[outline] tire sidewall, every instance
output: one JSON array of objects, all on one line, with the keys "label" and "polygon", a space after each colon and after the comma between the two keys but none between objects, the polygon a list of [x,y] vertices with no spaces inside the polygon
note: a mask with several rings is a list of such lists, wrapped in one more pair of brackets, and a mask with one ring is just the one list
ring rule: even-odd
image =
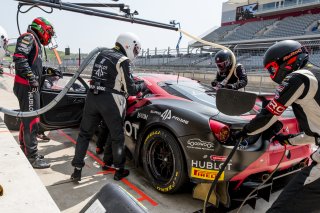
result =
[{"label": "tire sidewall", "polygon": [[[144,170],[153,186],[157,190],[164,193],[172,193],[177,191],[186,180],[186,175],[183,155],[176,139],[172,135],[171,133],[166,130],[160,129],[155,129],[148,133],[144,140],[143,145],[142,158]],[[150,170],[148,157],[148,153],[152,144],[158,139],[162,138],[170,148],[172,153],[174,164],[173,166],[174,174],[167,183],[161,183],[157,181]]]}]

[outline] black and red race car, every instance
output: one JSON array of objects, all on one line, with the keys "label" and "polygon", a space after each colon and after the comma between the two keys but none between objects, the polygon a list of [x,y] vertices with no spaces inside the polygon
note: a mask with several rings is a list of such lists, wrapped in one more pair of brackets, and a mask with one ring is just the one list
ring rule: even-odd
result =
[{"label": "black and red race car", "polygon": [[[135,160],[136,165],[141,165],[155,189],[164,193],[173,193],[182,188],[187,181],[198,183],[212,182],[221,166],[233,147],[227,145],[232,139],[232,134],[241,128],[253,118],[261,107],[262,100],[271,97],[265,96],[257,99],[254,109],[242,116],[228,116],[218,111],[216,107],[215,91],[211,87],[194,80],[175,75],[153,74],[139,74],[135,78],[146,81],[148,88],[148,92],[135,96],[129,97],[127,101],[127,112],[125,122],[126,144]],[[236,152],[227,166],[220,179],[230,185],[229,190],[231,194],[246,186],[255,186],[263,181],[266,175],[271,173],[281,159],[284,148],[279,143],[270,143],[262,134],[247,138]],[[46,129],[62,128],[79,125],[88,87],[83,79],[79,78],[75,85],[61,101],[51,110],[41,116],[41,124]],[[287,148],[291,154],[283,159],[275,176],[283,176],[298,170],[307,164],[312,149],[308,144],[304,146],[291,146]],[[41,106],[48,104],[60,91],[70,79],[72,75],[65,75],[63,79],[59,80],[54,87],[41,89]],[[295,118],[289,107],[280,120],[284,123],[282,131],[285,134],[298,132],[298,126]]]}]

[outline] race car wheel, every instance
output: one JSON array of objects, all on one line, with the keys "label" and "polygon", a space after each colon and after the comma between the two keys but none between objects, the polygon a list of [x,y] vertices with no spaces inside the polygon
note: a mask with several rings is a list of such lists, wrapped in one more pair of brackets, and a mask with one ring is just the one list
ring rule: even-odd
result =
[{"label": "race car wheel", "polygon": [[144,169],[146,173],[154,188],[159,191],[165,193],[173,193],[179,190],[184,183],[185,183],[187,179],[186,168],[182,152],[176,140],[170,132],[166,130],[162,129],[155,129],[149,132],[144,141],[142,156],[143,163]]}]

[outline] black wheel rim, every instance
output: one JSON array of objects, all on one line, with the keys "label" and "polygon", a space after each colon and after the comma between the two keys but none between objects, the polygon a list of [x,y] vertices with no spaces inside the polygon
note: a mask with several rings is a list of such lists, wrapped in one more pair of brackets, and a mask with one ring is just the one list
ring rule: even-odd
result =
[{"label": "black wheel rim", "polygon": [[158,139],[154,139],[149,147],[148,152],[148,161],[149,170],[156,181],[163,183],[167,183],[172,179],[175,165],[174,160],[173,152],[170,146],[161,138],[156,138]]}]

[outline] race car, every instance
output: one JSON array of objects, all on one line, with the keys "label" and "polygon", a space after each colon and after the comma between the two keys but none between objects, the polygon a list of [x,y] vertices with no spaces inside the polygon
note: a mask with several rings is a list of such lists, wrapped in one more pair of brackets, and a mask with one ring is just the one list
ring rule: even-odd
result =
[{"label": "race car", "polygon": [[[142,166],[150,182],[155,189],[163,193],[174,193],[183,187],[186,182],[190,181],[196,183],[209,183],[213,181],[223,163],[231,152],[233,139],[232,135],[239,130],[254,117],[261,108],[263,100],[273,98],[269,94],[256,99],[256,105],[251,111],[240,116],[229,116],[217,111],[215,92],[213,88],[198,81],[176,75],[154,74],[140,74],[136,75],[137,81],[143,80],[147,85],[148,89],[145,93],[134,96],[130,96],[127,100],[127,112],[124,125],[126,137],[126,145],[133,157],[136,166]],[[228,193],[232,196],[244,187],[257,185],[263,181],[267,175],[271,173],[280,161],[284,148],[276,142],[270,143],[270,135],[259,134],[248,138],[243,141],[222,174],[219,181],[228,183]],[[78,86],[70,90],[64,98],[50,111],[40,116],[41,124],[46,130],[69,127],[79,125],[88,87],[84,80],[80,78],[76,82]],[[275,177],[281,177],[299,170],[308,164],[309,157],[312,151],[309,145],[303,146],[289,146],[286,157],[281,162]],[[64,78],[59,80],[55,88],[43,88],[41,92],[41,106],[46,105],[56,96],[71,78],[72,74],[65,74]],[[291,134],[299,132],[297,122],[290,108],[288,108],[280,119],[284,125],[280,131],[284,134]]]}]

